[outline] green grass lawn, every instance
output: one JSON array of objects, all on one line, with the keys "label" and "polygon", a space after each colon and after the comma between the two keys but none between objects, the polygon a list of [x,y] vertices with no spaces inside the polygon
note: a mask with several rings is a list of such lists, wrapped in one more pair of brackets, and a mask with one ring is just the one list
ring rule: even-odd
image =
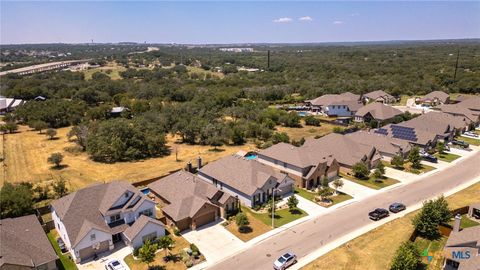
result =
[{"label": "green grass lawn", "polygon": [[446,153],[441,154],[439,153],[435,153],[434,156],[436,157],[440,160],[448,162],[451,162],[459,158],[460,158],[460,156],[455,154],[444,152]]},{"label": "green grass lawn", "polygon": [[[297,194],[306,199],[311,201],[315,202],[315,198],[317,195],[316,193],[300,188],[296,188],[295,190],[295,194]],[[340,192],[338,193],[340,194],[331,197],[332,202],[333,203],[326,207],[330,207],[341,202],[348,200],[353,198],[353,197],[347,194]]]},{"label": "green grass lawn", "polygon": [[363,180],[362,179],[358,179],[352,176],[344,174],[341,174],[341,177],[354,182],[368,187],[377,190],[394,184],[399,183],[399,181],[395,179],[386,177],[384,176],[383,180],[380,182],[376,182],[373,176],[371,176],[367,179]]},{"label": "green grass lawn", "polygon": [[479,146],[480,144],[480,140],[478,139],[471,138],[463,136],[460,136],[455,139],[460,140],[461,140],[466,142],[470,144],[471,145]]},{"label": "green grass lawn", "polygon": [[[298,209],[295,212],[291,213],[289,209],[283,209],[275,211],[275,227],[279,227],[291,222],[302,217],[307,216],[307,213],[300,209]],[[248,208],[246,207],[242,207],[242,211],[244,211],[248,212],[255,218],[261,221],[265,224],[269,226],[271,226],[272,221],[271,214],[267,213],[256,213],[252,211]]]},{"label": "green grass lawn", "polygon": [[429,240],[421,237],[417,237],[414,243],[415,243],[421,255],[423,255],[425,251],[433,256],[432,260],[427,263],[426,259],[422,258],[422,262],[425,267],[421,268],[430,270],[437,269],[442,269],[443,261],[443,249],[445,245],[448,238],[443,236],[438,239],[434,240]]},{"label": "green grass lawn", "polygon": [[[480,225],[480,223],[473,220],[469,218],[468,218],[466,214],[464,214],[463,216],[462,214],[461,225],[460,223],[461,228],[467,228],[476,226]],[[452,219],[449,223],[452,227],[454,224],[454,219]]]},{"label": "green grass lawn", "polygon": [[53,230],[47,234],[47,236],[60,260],[60,263],[57,263],[57,268],[61,270],[63,269],[68,270],[72,270],[77,269],[77,267],[75,263],[69,258],[68,253],[64,254],[63,255],[56,241],[56,238],[55,231]]}]

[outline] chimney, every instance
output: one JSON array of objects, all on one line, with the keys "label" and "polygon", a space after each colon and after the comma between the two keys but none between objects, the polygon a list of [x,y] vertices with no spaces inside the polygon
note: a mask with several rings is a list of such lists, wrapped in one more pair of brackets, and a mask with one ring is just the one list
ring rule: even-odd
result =
[{"label": "chimney", "polygon": [[454,232],[459,232],[461,228],[460,227],[461,219],[461,215],[459,214],[458,213],[455,217],[455,219],[453,229]]},{"label": "chimney", "polygon": [[197,168],[198,170],[201,169],[202,165],[202,160],[200,156],[198,156],[197,159]]},{"label": "chimney", "polygon": [[187,164],[187,171],[191,173],[193,172],[192,163],[189,161]]}]

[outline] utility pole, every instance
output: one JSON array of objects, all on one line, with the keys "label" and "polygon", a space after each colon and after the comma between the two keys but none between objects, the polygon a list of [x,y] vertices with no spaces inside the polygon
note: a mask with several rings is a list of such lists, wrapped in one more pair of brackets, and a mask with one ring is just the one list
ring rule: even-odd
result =
[{"label": "utility pole", "polygon": [[268,50],[267,53],[267,69],[270,69],[270,50]]},{"label": "utility pole", "polygon": [[456,61],[455,68],[453,82],[454,84],[456,80],[456,78],[457,73],[459,58],[459,50],[458,48]]}]

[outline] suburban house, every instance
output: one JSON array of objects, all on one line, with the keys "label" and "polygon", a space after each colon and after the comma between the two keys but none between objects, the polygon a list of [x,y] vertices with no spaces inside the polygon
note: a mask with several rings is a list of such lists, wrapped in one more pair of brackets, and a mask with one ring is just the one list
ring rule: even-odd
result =
[{"label": "suburban house", "polygon": [[451,141],[455,135],[455,130],[465,128],[466,122],[462,121],[462,119],[448,114],[435,112],[428,112],[430,113],[423,114],[410,120],[398,124],[405,127],[410,127],[419,130],[423,130],[432,133],[436,134],[437,138],[446,141]]},{"label": "suburban house", "polygon": [[396,98],[382,90],[376,90],[378,91],[373,91],[365,94],[362,96],[362,100],[365,104],[368,103],[374,102],[378,102],[386,104],[390,104],[396,102]]},{"label": "suburban house", "polygon": [[450,95],[442,91],[433,91],[421,98],[416,98],[416,103],[418,104],[422,104],[430,106],[433,106],[450,103]]},{"label": "suburban house", "polygon": [[468,216],[472,218],[480,219],[480,201],[469,206]]},{"label": "suburban house", "polygon": [[266,149],[262,150],[257,153],[257,160],[262,163],[282,172],[286,174],[294,180],[297,187],[311,189],[319,185],[320,185],[322,179],[326,177],[331,180],[338,176],[339,168],[338,162],[330,155],[325,155],[321,152],[311,151],[307,148],[294,146],[286,143],[279,143]]},{"label": "suburban house", "polygon": [[25,101],[21,99],[9,98],[5,98],[7,97],[0,96],[0,114],[4,114],[15,110],[16,108],[17,107],[25,103]]},{"label": "suburban house", "polygon": [[461,215],[456,215],[453,229],[450,234],[444,248],[444,253],[446,257],[443,270],[452,270],[456,269],[463,270],[478,270],[480,266],[480,226],[476,226],[468,228],[461,228]]},{"label": "suburban house", "polygon": [[8,218],[0,220],[0,270],[21,269],[53,270],[57,269],[56,262],[58,258],[39,221],[35,215],[30,215],[16,218]]},{"label": "suburban house", "polygon": [[305,101],[306,105],[309,107],[312,112],[316,112],[321,113],[328,116],[347,117],[353,117],[356,111],[364,105],[360,100],[360,96],[349,92],[346,92],[341,94],[330,94],[324,95],[312,100]]},{"label": "suburban house", "polygon": [[472,124],[476,125],[480,125],[480,96],[476,96],[465,99],[457,104],[449,104],[436,107],[443,112],[446,113],[457,116],[461,116],[467,118]]},{"label": "suburban house", "polygon": [[269,198],[273,194],[281,196],[292,193],[293,191],[294,180],[286,174],[278,171],[254,159],[250,159],[237,155],[231,155],[210,163],[201,168],[198,173],[199,178],[225,192],[226,192],[239,199],[242,204],[251,207],[267,202]]},{"label": "suburban house", "polygon": [[355,141],[344,135],[332,133],[318,139],[311,138],[306,140],[302,148],[314,152],[321,153],[325,156],[331,156],[336,159],[340,166],[340,171],[346,173],[350,173],[352,167],[357,163],[363,163],[370,169],[375,168],[381,160],[381,156],[375,147],[363,144],[359,144]]},{"label": "suburban house", "polygon": [[148,185],[151,193],[155,195],[168,224],[176,226],[181,231],[188,229],[195,229],[203,225],[216,221],[219,217],[226,218],[228,213],[238,210],[238,200],[229,193],[225,192],[201,179],[196,175],[186,171],[178,171]]},{"label": "suburban house", "polygon": [[113,249],[117,243],[124,243],[134,249],[145,240],[165,236],[165,230],[163,224],[154,219],[155,215],[155,203],[130,184],[122,181],[115,181],[109,183],[93,185],[79,190],[52,202],[51,206],[52,216],[56,229],[76,262],[82,262],[96,254]]},{"label": "suburban house", "polygon": [[435,133],[407,126],[402,125],[403,123],[398,124],[389,124],[380,128],[374,130],[374,133],[383,135],[388,137],[407,141],[414,146],[417,146],[425,150],[433,149],[436,145],[437,140],[437,136]]},{"label": "suburban house", "polygon": [[411,144],[407,141],[403,140],[372,132],[362,131],[358,131],[345,135],[345,136],[357,142],[357,143],[373,147],[379,152],[383,160],[389,161],[393,157],[400,154],[405,158],[408,154],[411,149]]},{"label": "suburban house", "polygon": [[396,116],[400,116],[404,113],[397,109],[379,102],[374,102],[366,105],[357,110],[355,114],[355,122],[370,122],[375,119],[379,124],[387,122],[394,119]]}]

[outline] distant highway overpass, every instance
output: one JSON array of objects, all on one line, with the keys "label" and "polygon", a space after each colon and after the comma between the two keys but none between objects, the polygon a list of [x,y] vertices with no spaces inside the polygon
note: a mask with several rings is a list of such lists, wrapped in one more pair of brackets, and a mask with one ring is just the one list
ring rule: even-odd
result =
[{"label": "distant highway overpass", "polygon": [[64,68],[69,66],[78,64],[85,63],[91,60],[92,59],[87,59],[85,60],[73,60],[65,61],[53,62],[35,65],[20,68],[6,71],[0,72],[0,76],[4,76],[8,74],[28,75],[29,74],[38,73],[52,70]]}]

